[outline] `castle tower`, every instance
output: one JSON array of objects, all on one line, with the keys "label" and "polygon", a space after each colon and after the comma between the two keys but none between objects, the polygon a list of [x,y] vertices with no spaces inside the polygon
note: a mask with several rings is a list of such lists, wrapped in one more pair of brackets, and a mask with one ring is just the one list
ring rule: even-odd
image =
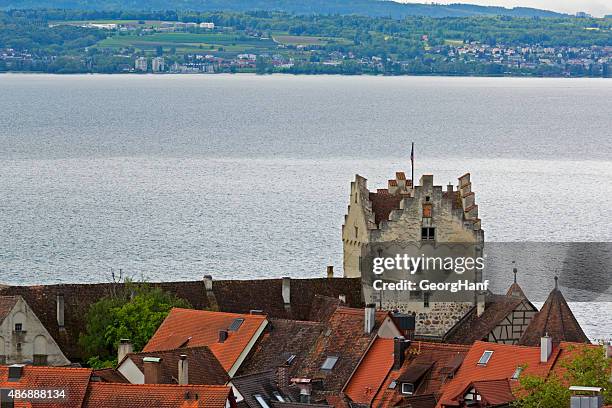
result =
[{"label": "castle tower", "polygon": [[[344,277],[362,277],[365,301],[375,303],[384,309],[415,313],[423,319],[417,319],[417,333],[419,321],[431,328],[421,327],[423,334],[440,336],[477,303],[478,294],[474,292],[461,292],[450,299],[440,292],[432,291],[378,291],[373,289],[373,282],[380,277],[373,274],[373,258],[390,258],[406,254],[411,257],[482,257],[484,237],[469,173],[459,177],[457,188],[450,184],[445,188],[433,184],[433,175],[423,175],[417,186],[401,172],[397,172],[394,179],[388,181],[388,188],[369,191],[366,179],[358,175],[351,184],[350,201],[342,230]],[[437,274],[436,280],[452,279],[445,270],[409,273],[404,270],[385,271],[381,279],[390,282],[399,282],[406,279],[416,282],[432,278],[432,273]],[[465,277],[478,283],[483,279],[481,275]]]}]

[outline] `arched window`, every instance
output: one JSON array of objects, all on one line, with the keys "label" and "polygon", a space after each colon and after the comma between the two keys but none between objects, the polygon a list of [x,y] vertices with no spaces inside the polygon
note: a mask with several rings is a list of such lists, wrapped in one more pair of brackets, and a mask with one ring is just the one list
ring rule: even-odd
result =
[{"label": "arched window", "polygon": [[35,336],[34,342],[33,365],[47,365],[47,341],[46,337],[42,335]]}]

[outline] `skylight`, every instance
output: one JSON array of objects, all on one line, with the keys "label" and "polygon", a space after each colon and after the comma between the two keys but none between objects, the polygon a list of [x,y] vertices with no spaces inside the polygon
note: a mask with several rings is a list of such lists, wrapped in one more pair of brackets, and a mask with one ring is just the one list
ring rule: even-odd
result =
[{"label": "skylight", "polygon": [[295,359],[297,355],[293,354],[291,355],[290,355],[286,361],[286,363],[287,365],[291,365]]},{"label": "skylight", "polygon": [[231,324],[228,329],[228,331],[237,331],[241,326],[245,319],[243,318],[236,318]]},{"label": "skylight", "polygon": [[395,389],[397,385],[397,381],[395,380],[393,380],[389,385],[389,387],[387,388],[391,389]]},{"label": "skylight", "polygon": [[334,367],[339,358],[338,356],[328,356],[321,367],[322,370],[332,370]]},{"label": "skylight", "polygon": [[262,396],[263,395],[257,394],[256,394],[252,397],[254,397],[262,408],[271,408],[269,405]]},{"label": "skylight", "polygon": [[517,367],[511,378],[511,379],[515,380],[519,379],[521,372],[522,374],[523,369],[524,368],[520,366],[518,367]]},{"label": "skylight", "polygon": [[281,402],[285,402],[285,400],[281,395],[279,392],[275,391],[276,392],[273,392],[274,397],[278,400],[277,401]]},{"label": "skylight", "polygon": [[494,351],[490,351],[486,350],[483,354],[478,362],[478,365],[487,365],[487,364],[492,356],[493,352]]}]

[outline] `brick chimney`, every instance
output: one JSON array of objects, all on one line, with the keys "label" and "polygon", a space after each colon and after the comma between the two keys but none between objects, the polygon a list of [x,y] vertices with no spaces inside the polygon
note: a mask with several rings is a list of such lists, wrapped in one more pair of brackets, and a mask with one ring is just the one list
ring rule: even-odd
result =
[{"label": "brick chimney", "polygon": [[118,348],[118,363],[119,363],[124,359],[126,355],[133,352],[133,346],[130,340],[131,339],[127,339],[123,338],[125,339],[120,339],[120,342]]},{"label": "brick chimney", "polygon": [[283,387],[289,386],[290,382],[290,366],[286,364],[282,364],[284,365],[277,366],[275,373],[275,378],[276,386],[280,388]]},{"label": "brick chimney", "polygon": [[187,355],[183,354],[181,354],[179,358],[178,365],[178,384],[181,385],[185,385],[189,384],[188,373],[188,364]]},{"label": "brick chimney", "polygon": [[64,317],[64,295],[59,293],[56,297],[56,312],[57,322],[60,329],[63,329],[65,324]]},{"label": "brick chimney", "polygon": [[144,369],[144,384],[161,384],[161,358],[155,357],[143,357]]},{"label": "brick chimney", "polygon": [[552,352],[553,343],[552,342],[552,337],[550,337],[547,332],[544,337],[541,338],[540,362],[542,363],[546,363],[550,357]]},{"label": "brick chimney", "polygon": [[334,276],[334,269],[333,265],[329,265],[328,267],[327,265],[327,278],[333,278]]},{"label": "brick chimney", "polygon": [[373,304],[367,304],[365,308],[364,331],[366,334],[370,334],[373,330],[376,322],[376,305],[372,303]]},{"label": "brick chimney", "polygon": [[410,341],[407,341],[403,336],[399,336],[394,338],[394,352],[393,359],[394,357],[393,368],[395,370],[399,370],[402,366],[405,360],[406,351],[410,344]]}]

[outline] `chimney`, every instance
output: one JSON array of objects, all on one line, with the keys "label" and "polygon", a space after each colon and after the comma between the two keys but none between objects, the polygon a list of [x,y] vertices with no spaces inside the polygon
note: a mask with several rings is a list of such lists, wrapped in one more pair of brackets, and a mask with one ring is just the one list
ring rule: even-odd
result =
[{"label": "chimney", "polygon": [[211,292],[213,289],[213,279],[211,275],[205,275],[203,278],[205,288],[206,292]]},{"label": "chimney", "polygon": [[364,331],[366,334],[370,334],[373,330],[375,325],[376,309],[376,305],[372,303],[371,304],[367,304],[365,308]]},{"label": "chimney", "polygon": [[64,328],[64,298],[63,294],[58,294],[56,297],[56,306],[57,322],[60,329]]},{"label": "chimney", "polygon": [[143,357],[144,369],[144,384],[161,384],[161,358],[153,357]]},{"label": "chimney", "polygon": [[290,298],[290,294],[291,278],[289,277],[283,277],[282,280],[282,293],[283,301],[285,305],[286,306],[291,304]]},{"label": "chimney", "polygon": [[283,365],[277,366],[276,370],[275,375],[276,386],[280,388],[288,386],[290,383],[290,374],[289,365],[285,364]]},{"label": "chimney", "polygon": [[224,343],[228,338],[228,331],[226,330],[220,330],[219,333],[218,342],[220,343]]},{"label": "chimney", "polygon": [[546,363],[550,357],[551,356],[553,344],[552,343],[552,337],[548,336],[547,332],[544,337],[541,338],[541,343],[540,362],[542,363]]},{"label": "chimney", "polygon": [[346,295],[342,294],[341,293],[338,297],[338,299],[339,299],[341,303],[346,303]]},{"label": "chimney", "polygon": [[403,336],[399,336],[394,338],[394,342],[393,367],[394,370],[399,370],[402,366],[405,360],[406,349],[410,346],[410,341],[407,341]]},{"label": "chimney", "polygon": [[327,278],[333,278],[334,276],[334,269],[333,265],[329,265],[328,267],[327,265]]},{"label": "chimney", "polygon": [[178,384],[181,385],[185,385],[189,384],[188,373],[188,364],[187,355],[183,354],[181,354],[179,358],[178,365]]},{"label": "chimney", "polygon": [[486,294],[483,292],[481,292],[477,294],[477,316],[479,317],[483,315],[485,311],[486,299]]},{"label": "chimney", "polygon": [[133,352],[133,346],[130,340],[131,339],[127,339],[123,338],[125,339],[120,339],[120,342],[118,348],[118,363],[120,363],[124,359],[126,355]]}]

